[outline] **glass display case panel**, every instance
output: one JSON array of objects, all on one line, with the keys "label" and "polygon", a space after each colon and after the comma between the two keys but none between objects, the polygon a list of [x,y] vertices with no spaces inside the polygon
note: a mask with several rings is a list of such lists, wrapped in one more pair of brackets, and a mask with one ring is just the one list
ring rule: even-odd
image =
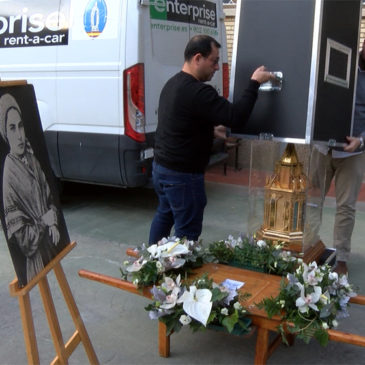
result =
[{"label": "glass display case panel", "polygon": [[[311,251],[320,241],[319,232],[321,224],[322,208],[325,196],[326,183],[323,170],[319,168],[321,158],[326,155],[321,153],[313,145],[284,143],[276,141],[251,140],[250,145],[249,196],[248,233],[259,238],[286,243],[285,248],[299,254]],[[327,147],[322,152],[327,153]]]}]

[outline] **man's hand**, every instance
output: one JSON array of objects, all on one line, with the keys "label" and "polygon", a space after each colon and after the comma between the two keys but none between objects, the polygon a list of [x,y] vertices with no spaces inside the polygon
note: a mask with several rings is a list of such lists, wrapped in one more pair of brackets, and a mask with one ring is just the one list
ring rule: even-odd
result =
[{"label": "man's hand", "polygon": [[355,137],[351,137],[347,136],[346,138],[348,142],[348,144],[344,147],[344,151],[347,152],[353,152],[359,147],[361,143],[360,138]]},{"label": "man's hand", "polygon": [[226,127],[222,125],[217,125],[219,126],[214,127],[214,137],[224,139],[228,138],[226,133],[227,129]]},{"label": "man's hand", "polygon": [[265,66],[261,66],[255,70],[251,77],[252,80],[255,80],[261,84],[266,82],[270,80],[276,80],[275,75],[266,70]]}]

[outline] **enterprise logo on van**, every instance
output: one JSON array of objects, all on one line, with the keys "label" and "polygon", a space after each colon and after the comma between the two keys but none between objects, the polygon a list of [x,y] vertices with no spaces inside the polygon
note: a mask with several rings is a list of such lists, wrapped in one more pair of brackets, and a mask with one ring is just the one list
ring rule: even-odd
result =
[{"label": "enterprise logo on van", "polygon": [[196,0],[154,0],[154,3],[150,5],[150,17],[153,19],[182,22],[203,25],[201,26],[217,27],[217,17],[216,4],[210,1]]},{"label": "enterprise logo on van", "polygon": [[[28,47],[41,46],[45,46],[68,45],[68,19],[65,14],[58,7],[58,0],[54,7],[50,7],[48,2],[48,7],[42,11],[42,7],[36,4],[34,10],[30,9],[29,7],[23,6],[9,14],[8,9],[2,8],[0,3],[0,48]],[[31,2],[23,2],[25,6]]]}]

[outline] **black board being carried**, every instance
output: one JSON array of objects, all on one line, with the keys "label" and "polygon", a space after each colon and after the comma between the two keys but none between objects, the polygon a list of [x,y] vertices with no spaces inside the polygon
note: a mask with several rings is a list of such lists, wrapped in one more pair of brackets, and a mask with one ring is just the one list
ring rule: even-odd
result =
[{"label": "black board being carried", "polygon": [[242,0],[238,0],[237,5],[235,33],[231,79],[230,99],[234,101],[242,93],[253,71],[260,65],[264,65],[271,71],[280,71],[283,76],[281,91],[259,91],[259,98],[247,125],[241,129],[232,130],[232,134],[254,137],[258,137],[296,143],[310,143],[314,141],[320,141],[334,145],[343,145],[346,136],[351,135],[358,52],[358,46],[361,0]]}]

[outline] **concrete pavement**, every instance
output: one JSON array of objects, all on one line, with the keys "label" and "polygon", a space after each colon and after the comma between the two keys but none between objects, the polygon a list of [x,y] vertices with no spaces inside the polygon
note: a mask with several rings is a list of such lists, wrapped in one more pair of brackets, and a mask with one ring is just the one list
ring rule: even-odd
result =
[{"label": "concrete pavement", "polygon": [[[141,297],[101,284],[82,279],[77,274],[80,268],[118,277],[120,263],[125,259],[125,249],[147,240],[149,228],[157,202],[153,190],[143,189],[127,190],[75,184],[67,184],[63,199],[63,209],[71,239],[77,241],[77,247],[61,262],[97,355],[101,364],[253,364],[256,334],[247,339],[210,331],[195,333],[186,328],[171,337],[171,358],[159,358],[158,349],[157,322],[149,320],[148,315],[144,308],[148,301]],[[248,189],[242,186],[207,182],[208,205],[206,209],[202,239],[207,243],[246,231],[248,204]],[[15,276],[4,238],[1,233],[0,266],[0,365],[19,365],[27,363],[17,299],[9,296],[8,285]],[[324,349],[314,339],[308,346],[299,340],[292,348],[281,345],[269,359],[268,364],[365,364],[365,349],[345,344],[331,343]],[[359,292],[365,294],[364,276],[365,272],[365,204],[361,201],[358,205],[357,219],[353,239],[353,253],[349,264],[350,281],[359,287]],[[31,290],[31,299],[40,356],[42,365],[48,363],[54,358],[54,350],[38,289]],[[54,276],[50,273],[49,280],[65,341],[74,331],[73,324]],[[365,335],[365,308],[353,305],[350,309],[351,318],[341,321],[341,329]],[[324,242],[330,247],[333,225],[334,203],[333,198],[327,198],[321,234]],[[70,364],[85,364],[89,363],[81,344],[70,359]]]}]

